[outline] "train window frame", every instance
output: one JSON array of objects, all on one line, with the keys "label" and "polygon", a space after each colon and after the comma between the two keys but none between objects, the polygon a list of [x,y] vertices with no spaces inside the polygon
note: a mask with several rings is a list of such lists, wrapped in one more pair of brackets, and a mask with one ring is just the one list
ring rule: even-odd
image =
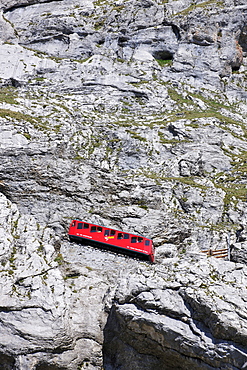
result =
[{"label": "train window frame", "polygon": [[124,234],[124,239],[126,240],[130,238],[129,234],[125,233]]},{"label": "train window frame", "polygon": [[84,223],[83,228],[85,229],[89,229],[89,224],[88,223]]},{"label": "train window frame", "polygon": [[120,232],[117,234],[117,239],[119,240],[124,239],[124,233]]},{"label": "train window frame", "polygon": [[114,236],[116,233],[116,231],[111,229],[110,232],[110,236]]},{"label": "train window frame", "polygon": [[97,232],[97,226],[92,225],[90,229],[91,234],[92,233]]},{"label": "train window frame", "polygon": [[131,243],[137,243],[137,237],[136,236],[132,236],[131,239]]},{"label": "train window frame", "polygon": [[110,230],[108,229],[107,228],[104,232],[104,236],[109,236],[110,234]]},{"label": "train window frame", "polygon": [[150,246],[150,240],[145,240],[145,246]]},{"label": "train window frame", "polygon": [[97,226],[97,233],[101,233],[103,230],[101,226]]},{"label": "train window frame", "polygon": [[82,222],[78,222],[77,225],[77,229],[82,230],[83,228],[83,223]]}]

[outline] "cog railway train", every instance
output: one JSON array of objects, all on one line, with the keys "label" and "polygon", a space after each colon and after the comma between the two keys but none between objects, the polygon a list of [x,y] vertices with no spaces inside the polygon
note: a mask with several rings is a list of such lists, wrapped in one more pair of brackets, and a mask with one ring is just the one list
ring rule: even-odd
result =
[{"label": "cog railway train", "polygon": [[76,241],[85,244],[112,250],[135,257],[153,262],[154,262],[154,249],[152,240],[139,235],[132,234],[102,226],[97,225],[86,222],[79,219],[73,219],[70,225],[68,234],[71,241]]}]

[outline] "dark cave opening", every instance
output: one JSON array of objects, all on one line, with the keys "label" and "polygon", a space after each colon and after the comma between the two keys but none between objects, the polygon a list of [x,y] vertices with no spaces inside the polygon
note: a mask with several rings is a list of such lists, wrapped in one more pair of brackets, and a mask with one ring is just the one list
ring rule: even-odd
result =
[{"label": "dark cave opening", "polygon": [[240,67],[240,65],[238,66],[232,66],[232,72],[236,72],[239,71]]},{"label": "dark cave opening", "polygon": [[13,370],[15,367],[15,359],[12,357],[2,353],[0,355],[0,369],[5,370]]},{"label": "dark cave opening", "polygon": [[152,54],[155,59],[162,60],[171,60],[169,61],[173,60],[173,54],[166,50],[154,50]]}]

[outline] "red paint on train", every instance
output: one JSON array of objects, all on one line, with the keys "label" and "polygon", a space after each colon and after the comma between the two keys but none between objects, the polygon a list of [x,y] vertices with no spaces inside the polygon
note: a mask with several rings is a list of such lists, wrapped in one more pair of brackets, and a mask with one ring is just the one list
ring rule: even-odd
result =
[{"label": "red paint on train", "polygon": [[92,245],[118,250],[118,251],[149,260],[150,262],[154,262],[154,249],[152,240],[139,235],[132,234],[102,226],[89,223],[83,221],[78,219],[76,219],[71,222],[68,233],[71,241],[77,241]]}]

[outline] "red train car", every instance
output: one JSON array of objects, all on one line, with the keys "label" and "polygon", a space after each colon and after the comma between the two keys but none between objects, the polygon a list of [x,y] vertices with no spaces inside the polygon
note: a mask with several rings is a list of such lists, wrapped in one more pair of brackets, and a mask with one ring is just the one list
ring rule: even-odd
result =
[{"label": "red train car", "polygon": [[75,241],[82,242],[89,245],[98,246],[109,249],[114,250],[147,260],[154,263],[154,249],[152,240],[141,236],[113,229],[106,227],[93,224],[83,221],[79,219],[76,219],[71,221],[68,234],[71,241]]}]

